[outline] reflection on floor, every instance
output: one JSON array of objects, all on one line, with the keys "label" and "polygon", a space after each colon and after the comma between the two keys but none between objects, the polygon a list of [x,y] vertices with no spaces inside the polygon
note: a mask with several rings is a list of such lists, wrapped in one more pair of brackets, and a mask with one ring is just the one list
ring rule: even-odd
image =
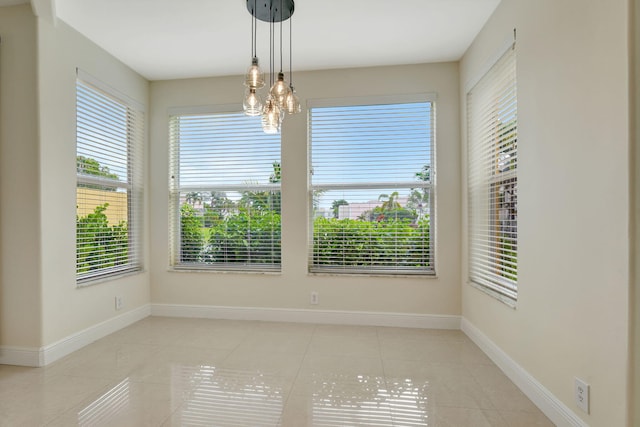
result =
[{"label": "reflection on floor", "polygon": [[243,426],[524,426],[549,426],[553,425],[461,331],[325,325],[150,317],[86,347],[45,368],[28,368],[0,365],[0,426]]}]

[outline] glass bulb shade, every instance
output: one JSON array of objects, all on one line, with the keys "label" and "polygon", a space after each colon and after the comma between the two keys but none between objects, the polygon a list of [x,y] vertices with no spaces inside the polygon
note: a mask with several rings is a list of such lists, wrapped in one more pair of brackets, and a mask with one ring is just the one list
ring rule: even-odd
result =
[{"label": "glass bulb shade", "polygon": [[265,84],[264,75],[258,64],[258,60],[255,56],[252,61],[252,64],[247,71],[245,78],[245,85],[251,88],[256,88],[258,89],[264,87]]},{"label": "glass bulb shade", "polygon": [[243,105],[244,111],[247,116],[257,116],[261,114],[263,105],[259,95],[256,92],[256,88],[248,88],[245,92],[245,96],[243,101]]},{"label": "glass bulb shade", "polygon": [[289,92],[285,99],[285,109],[288,114],[295,114],[301,112],[301,106],[298,98],[293,87],[291,87]]},{"label": "glass bulb shade", "polygon": [[281,112],[279,107],[271,96],[269,96],[266,101],[262,112],[262,128],[265,133],[270,134],[275,134],[280,131],[281,117]]},{"label": "glass bulb shade", "polygon": [[278,78],[275,84],[270,88],[270,94],[274,100],[280,108],[285,109],[286,107],[286,98],[291,91],[290,89],[284,80],[284,75],[281,71],[278,75]]}]

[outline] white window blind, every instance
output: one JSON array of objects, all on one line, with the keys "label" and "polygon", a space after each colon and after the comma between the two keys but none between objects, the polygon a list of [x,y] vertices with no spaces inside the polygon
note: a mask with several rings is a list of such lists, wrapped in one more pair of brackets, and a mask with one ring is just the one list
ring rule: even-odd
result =
[{"label": "white window blind", "polygon": [[434,274],[433,209],[434,203],[433,160],[434,138],[434,108],[432,102],[423,99],[419,102],[369,102],[364,105],[311,106],[309,124],[311,167],[312,233],[310,252],[310,270],[317,272],[401,274]]},{"label": "white window blind", "polygon": [[281,249],[280,134],[268,135],[262,131],[260,121],[236,111],[171,115],[170,121],[170,195],[172,263],[174,268],[191,269],[253,270],[279,270],[281,262]]},{"label": "white window blind", "polygon": [[76,219],[76,271],[78,284],[83,284],[94,280],[130,272],[141,270],[142,204],[142,156],[144,132],[144,113],[138,106],[123,100],[115,93],[110,93],[105,85],[100,88],[79,78],[76,84],[76,158],[77,162]]},{"label": "white window blind", "polygon": [[469,250],[469,281],[509,304],[514,304],[517,299],[517,104],[515,47],[511,47],[467,94],[468,130],[468,196]]}]

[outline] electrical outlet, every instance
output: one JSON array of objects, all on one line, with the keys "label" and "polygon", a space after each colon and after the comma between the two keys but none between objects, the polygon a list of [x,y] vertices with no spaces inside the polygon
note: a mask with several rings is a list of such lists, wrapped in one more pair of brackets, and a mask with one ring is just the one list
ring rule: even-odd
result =
[{"label": "electrical outlet", "polygon": [[576,405],[585,412],[589,414],[589,385],[579,378],[575,378],[574,393],[575,397]]},{"label": "electrical outlet", "polygon": [[319,295],[317,291],[312,291],[310,295],[310,303],[311,305],[315,305],[319,304]]},{"label": "electrical outlet", "polygon": [[118,311],[122,309],[123,307],[123,302],[122,297],[116,296],[115,299],[115,310]]}]

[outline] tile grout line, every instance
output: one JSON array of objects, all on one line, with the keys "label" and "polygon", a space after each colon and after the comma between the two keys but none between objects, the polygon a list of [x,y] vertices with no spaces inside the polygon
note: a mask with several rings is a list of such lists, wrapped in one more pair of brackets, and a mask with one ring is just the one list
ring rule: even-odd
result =
[{"label": "tile grout line", "polygon": [[294,377],[286,397],[284,401],[282,409],[277,426],[281,426],[283,422],[283,418],[285,409],[291,397],[292,392],[295,385],[298,379],[301,370],[305,360],[309,351],[310,346],[316,333],[318,325],[313,323],[313,331],[310,338],[299,366]]}]

